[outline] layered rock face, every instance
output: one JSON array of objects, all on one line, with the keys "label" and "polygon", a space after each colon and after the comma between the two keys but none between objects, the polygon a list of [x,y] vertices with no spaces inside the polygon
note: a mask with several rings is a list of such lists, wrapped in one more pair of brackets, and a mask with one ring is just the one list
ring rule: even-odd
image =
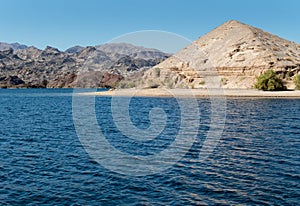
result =
[{"label": "layered rock face", "polygon": [[102,46],[90,47],[85,48],[77,46],[69,49],[65,52],[60,51],[57,49],[49,46],[44,50],[40,50],[34,47],[26,47],[18,49],[13,49],[12,47],[4,48],[0,53],[0,87],[5,88],[18,87],[48,88],[87,87],[110,87],[115,85],[122,79],[127,76],[154,66],[168,57],[168,55],[157,50],[144,48],[122,43],[108,44]]},{"label": "layered rock face", "polygon": [[214,30],[198,39],[185,48],[156,66],[144,73],[142,80],[138,82],[141,87],[151,87],[156,86],[174,88],[203,88],[207,87],[207,81],[210,75],[218,75],[220,82],[224,88],[252,88],[258,76],[267,70],[272,69],[283,78],[289,87],[293,89],[292,81],[292,77],[300,72],[300,45],[286,40],[257,28],[235,21],[228,21]]}]

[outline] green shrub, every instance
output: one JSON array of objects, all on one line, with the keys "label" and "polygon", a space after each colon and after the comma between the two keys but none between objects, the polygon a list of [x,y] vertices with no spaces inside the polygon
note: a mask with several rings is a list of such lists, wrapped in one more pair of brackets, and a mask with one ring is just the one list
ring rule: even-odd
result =
[{"label": "green shrub", "polygon": [[296,75],[295,75],[293,80],[294,80],[295,85],[297,90],[300,90],[300,74]]},{"label": "green shrub", "polygon": [[118,86],[117,84],[118,88],[124,89],[122,88],[126,88],[126,82],[122,81],[120,82],[119,82]]},{"label": "green shrub", "polygon": [[174,83],[170,77],[169,76],[164,79],[164,84],[168,89],[172,89],[174,87]]},{"label": "green shrub", "polygon": [[117,82],[112,83],[111,88],[117,88],[119,86],[119,82],[115,81]]},{"label": "green shrub", "polygon": [[128,82],[127,84],[127,88],[134,88],[136,86],[135,82]]},{"label": "green shrub", "polygon": [[228,79],[226,78],[221,78],[221,83],[222,85],[226,85],[228,81]]},{"label": "green shrub", "polygon": [[268,70],[257,78],[257,81],[255,85],[253,86],[257,89],[265,91],[275,91],[286,90],[286,88],[283,84],[283,80],[276,76],[276,73],[272,70]]}]

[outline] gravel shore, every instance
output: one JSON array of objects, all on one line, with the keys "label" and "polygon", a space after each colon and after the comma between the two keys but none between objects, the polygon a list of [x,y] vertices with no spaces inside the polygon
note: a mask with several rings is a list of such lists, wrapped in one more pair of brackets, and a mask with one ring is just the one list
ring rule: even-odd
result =
[{"label": "gravel shore", "polygon": [[125,89],[111,90],[102,92],[98,92],[84,93],[85,95],[106,96],[122,96],[153,97],[183,97],[181,98],[188,97],[215,97],[219,96],[232,97],[240,97],[275,98],[300,98],[300,91],[275,91],[271,92],[267,91],[262,91],[246,89],[208,89],[210,90],[204,89],[164,89],[156,88],[154,89]]}]

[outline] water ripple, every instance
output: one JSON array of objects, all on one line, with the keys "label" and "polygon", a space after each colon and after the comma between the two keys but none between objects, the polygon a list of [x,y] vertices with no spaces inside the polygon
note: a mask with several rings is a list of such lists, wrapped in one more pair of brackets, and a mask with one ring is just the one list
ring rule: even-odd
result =
[{"label": "water ripple", "polygon": [[[198,139],[185,157],[171,168],[160,174],[135,178],[120,175],[107,170],[90,158],[81,145],[75,132],[72,120],[71,90],[0,90],[1,111],[0,142],[0,205],[160,205],[297,205],[300,201],[300,109],[300,100],[286,99],[229,99],[226,124],[221,142],[211,156],[204,162],[200,162],[198,157],[201,146],[209,128],[210,120],[210,104],[208,99],[199,99],[199,106],[201,113],[198,135]],[[178,131],[178,116],[180,112],[178,106],[173,99],[153,98],[150,103],[146,98],[136,98],[132,104],[131,112],[133,124],[142,129],[149,127],[149,119],[146,115],[153,105],[163,107],[168,115],[168,126],[155,141],[136,143],[125,137],[117,130],[112,121],[110,110],[109,98],[99,96],[96,107],[97,114],[106,115],[105,119],[98,117],[98,122],[105,126],[104,132],[109,140],[116,148],[132,154],[149,155],[160,151],[169,145]]]}]

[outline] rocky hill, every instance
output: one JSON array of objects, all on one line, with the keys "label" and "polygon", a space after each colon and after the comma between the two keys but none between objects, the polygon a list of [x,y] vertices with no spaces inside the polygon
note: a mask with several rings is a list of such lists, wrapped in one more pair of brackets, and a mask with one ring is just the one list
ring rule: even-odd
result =
[{"label": "rocky hill", "polygon": [[[90,47],[82,47],[78,46],[68,49],[65,53],[57,49],[49,46],[43,50],[38,49],[34,47],[25,47],[21,49],[15,49],[15,47],[9,47],[0,51],[0,87],[4,88],[35,87],[40,88],[48,87],[52,88],[71,87],[109,87],[114,85],[126,76],[133,74],[141,70],[149,69],[167,58],[168,54],[155,50],[121,43],[119,44],[107,44],[102,46]],[[125,45],[128,51],[122,49]]]},{"label": "rocky hill", "polygon": [[212,31],[201,37],[185,48],[156,66],[144,73],[140,81],[135,83],[142,87],[158,87],[181,88],[203,88],[207,87],[207,79],[211,74],[220,76],[220,83],[226,88],[252,88],[258,76],[268,69],[272,69],[283,78],[289,88],[293,88],[292,77],[300,71],[300,45],[264,31],[260,29],[235,21],[228,21]]}]

